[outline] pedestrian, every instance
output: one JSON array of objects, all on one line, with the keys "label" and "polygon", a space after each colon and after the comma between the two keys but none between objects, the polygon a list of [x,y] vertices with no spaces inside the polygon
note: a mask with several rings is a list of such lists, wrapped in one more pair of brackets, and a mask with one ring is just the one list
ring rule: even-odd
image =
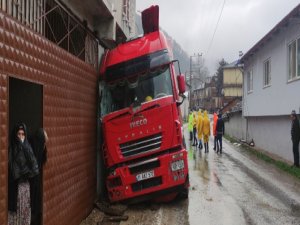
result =
[{"label": "pedestrian", "polygon": [[208,153],[209,151],[209,147],[208,143],[210,134],[210,120],[209,120],[207,111],[205,109],[204,113],[203,124],[203,139],[205,151],[205,153]]},{"label": "pedestrian", "polygon": [[196,146],[198,145],[197,138],[197,119],[196,112],[193,112],[193,142],[192,146]]},{"label": "pedestrian", "polygon": [[217,153],[223,154],[222,153],[222,136],[223,136],[225,132],[225,128],[223,118],[222,120],[222,115],[223,114],[219,113],[217,122],[216,127],[217,143]]},{"label": "pedestrian", "polygon": [[188,130],[190,134],[190,139],[188,140],[192,141],[193,139],[193,113],[190,111],[188,123]]},{"label": "pedestrian", "polygon": [[295,110],[292,110],[291,117],[292,121],[291,132],[291,138],[293,146],[294,163],[293,166],[299,167],[299,148],[300,132],[299,119],[298,121],[297,115]]},{"label": "pedestrian", "polygon": [[216,112],[214,112],[213,117],[213,131],[214,141],[214,145],[213,150],[216,150],[217,139],[217,135],[216,128],[218,117]]},{"label": "pedestrian", "polygon": [[15,126],[12,133],[9,149],[8,166],[9,166],[8,171],[8,225],[30,225],[31,221],[31,208],[30,189],[30,185],[29,180],[34,177],[39,173],[38,166],[36,159],[33,152],[32,148],[27,139],[27,132],[25,123],[20,123]]},{"label": "pedestrian", "polygon": [[38,129],[33,139],[33,151],[35,156],[37,160],[38,168],[39,166],[40,170],[39,174],[30,180],[30,184],[31,204],[31,212],[32,214],[31,225],[40,225],[42,221],[42,198],[43,182],[42,184],[43,178],[43,165],[46,163],[47,159],[47,151],[46,144],[48,140],[48,137],[46,132],[43,128],[39,128],[41,129]]},{"label": "pedestrian", "polygon": [[203,130],[203,119],[201,109],[199,109],[198,113],[197,128],[197,133],[199,145],[198,148],[201,149],[203,148],[202,142]]}]

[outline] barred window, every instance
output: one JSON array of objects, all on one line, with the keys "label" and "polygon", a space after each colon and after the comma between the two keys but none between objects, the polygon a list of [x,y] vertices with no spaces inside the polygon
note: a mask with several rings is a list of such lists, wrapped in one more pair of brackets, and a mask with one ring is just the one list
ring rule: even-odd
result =
[{"label": "barred window", "polygon": [[2,10],[3,11],[15,18],[22,23],[37,32],[41,34],[43,34],[44,22],[42,18],[43,13],[46,0],[0,0],[0,6]]},{"label": "barred window", "polygon": [[0,0],[0,8],[5,12],[36,32],[39,33],[62,48],[79,58],[87,63],[92,64],[96,69],[98,62],[98,42],[96,38],[87,27],[86,24],[84,24],[67,10],[56,0]]}]

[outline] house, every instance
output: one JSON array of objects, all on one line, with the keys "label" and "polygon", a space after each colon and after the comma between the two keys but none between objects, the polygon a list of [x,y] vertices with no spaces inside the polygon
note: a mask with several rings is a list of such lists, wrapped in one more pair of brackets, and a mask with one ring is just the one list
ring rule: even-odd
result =
[{"label": "house", "polygon": [[241,60],[244,64],[243,113],[247,120],[247,140],[253,139],[256,146],[278,156],[290,161],[293,161],[292,147],[290,135],[291,124],[289,116],[294,108],[299,114],[300,106],[299,96],[300,84],[300,14],[300,5],[298,5],[243,56]]},{"label": "house", "polygon": [[97,135],[98,125],[97,105],[98,69],[101,53],[115,44],[134,35],[134,28],[135,0],[113,1],[99,0],[74,1],[62,0],[45,0],[23,1],[7,0],[0,3],[0,60],[1,64],[0,87],[0,137],[0,224],[7,224],[8,158],[9,133],[17,121],[23,121],[27,125],[29,134],[33,135],[38,128],[42,127],[47,131],[49,138],[47,145],[48,158],[43,171],[43,212],[42,225],[78,225],[92,210],[94,201],[101,191],[99,184],[103,183],[103,179],[99,165],[101,155]]},{"label": "house", "polygon": [[217,96],[216,82],[217,76],[212,76],[214,77],[208,77],[205,79],[205,83],[197,89],[193,91],[193,103],[198,110],[198,108],[207,110],[212,113],[215,110],[220,107],[221,102],[221,98]]},{"label": "house", "polygon": [[234,99],[242,97],[242,88],[243,80],[242,69],[242,65],[237,63],[239,61],[235,61],[230,64],[223,66],[223,88],[222,93],[223,107],[225,106]]}]

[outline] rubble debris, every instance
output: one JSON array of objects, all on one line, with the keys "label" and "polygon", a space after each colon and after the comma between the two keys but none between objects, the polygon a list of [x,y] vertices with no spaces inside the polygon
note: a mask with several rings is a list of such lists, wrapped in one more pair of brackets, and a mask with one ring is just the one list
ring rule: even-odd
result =
[{"label": "rubble debris", "polygon": [[113,216],[122,216],[127,208],[127,206],[123,205],[112,205],[106,202],[103,202],[98,201],[94,202],[95,207],[96,207],[101,211],[108,215]]},{"label": "rubble debris", "polygon": [[128,216],[126,215],[122,216],[114,216],[106,217],[108,216],[104,217],[104,220],[107,220],[113,222],[127,221],[128,220]]}]

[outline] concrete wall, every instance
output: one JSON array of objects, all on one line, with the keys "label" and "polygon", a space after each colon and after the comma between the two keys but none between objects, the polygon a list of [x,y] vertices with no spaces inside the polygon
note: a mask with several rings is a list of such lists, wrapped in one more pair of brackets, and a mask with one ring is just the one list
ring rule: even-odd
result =
[{"label": "concrete wall", "polygon": [[235,113],[230,113],[229,120],[225,120],[225,133],[230,136],[235,138],[241,140],[241,139],[246,140],[247,121],[246,120],[243,116],[242,118],[242,112],[233,112]]},{"label": "concrete wall", "polygon": [[291,122],[289,116],[280,116],[258,117],[243,117],[241,112],[230,113],[229,121],[225,121],[225,133],[230,136],[240,140],[243,139],[249,142],[253,139],[256,147],[263,150],[275,155],[279,156],[285,160],[293,162],[292,144],[290,134],[291,126]]},{"label": "concrete wall", "polygon": [[256,147],[263,149],[270,153],[275,154],[289,161],[293,161],[292,145],[290,131],[291,133],[291,122],[289,116],[274,116],[270,117],[248,117],[248,140],[251,140],[253,138]]}]

